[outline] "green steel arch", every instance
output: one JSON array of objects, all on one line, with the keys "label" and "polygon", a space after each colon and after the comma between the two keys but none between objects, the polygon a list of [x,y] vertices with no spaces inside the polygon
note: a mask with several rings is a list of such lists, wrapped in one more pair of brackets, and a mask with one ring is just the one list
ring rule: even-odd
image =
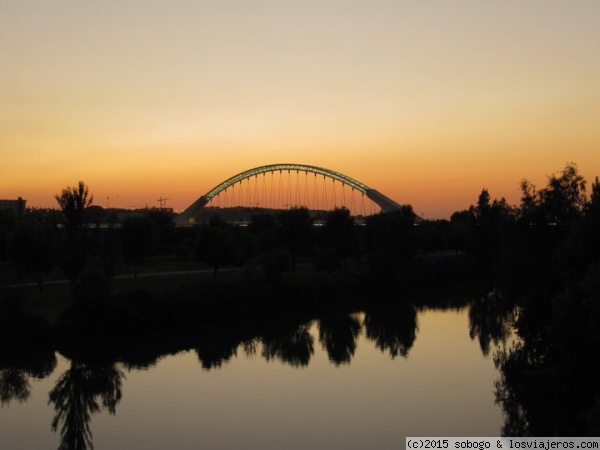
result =
[{"label": "green steel arch", "polygon": [[251,177],[270,172],[287,171],[292,171],[312,173],[333,179],[349,186],[365,195],[380,207],[385,212],[400,209],[402,206],[384,195],[362,183],[344,174],[328,169],[310,165],[283,163],[262,166],[250,169],[242,172],[229,178],[216,186],[207,193],[198,199],[176,218],[176,222],[181,223],[194,223],[199,211],[211,200],[220,193],[229,187],[235,184]]}]

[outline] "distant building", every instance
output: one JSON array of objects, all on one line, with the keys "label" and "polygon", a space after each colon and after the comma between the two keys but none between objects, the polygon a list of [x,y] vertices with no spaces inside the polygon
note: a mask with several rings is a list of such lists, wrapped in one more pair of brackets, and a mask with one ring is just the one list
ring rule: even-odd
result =
[{"label": "distant building", "polygon": [[21,217],[25,214],[26,208],[26,201],[20,197],[16,200],[6,200],[0,199],[0,211],[7,210],[12,210],[16,217]]}]

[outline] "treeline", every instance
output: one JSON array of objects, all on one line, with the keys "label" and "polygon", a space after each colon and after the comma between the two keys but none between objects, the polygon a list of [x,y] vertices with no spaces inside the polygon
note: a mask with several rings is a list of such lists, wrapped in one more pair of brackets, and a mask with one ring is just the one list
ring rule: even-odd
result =
[{"label": "treeline", "polygon": [[482,191],[476,204],[452,216],[451,221],[464,226],[465,248],[481,273],[490,275],[495,291],[494,302],[484,302],[477,307],[491,316],[510,318],[517,337],[516,343],[495,354],[495,361],[502,375],[496,386],[496,395],[506,414],[503,434],[508,436],[597,435],[600,430],[600,379],[598,375],[600,356],[600,183],[596,176],[588,197],[586,183],[574,164],[568,164],[561,172],[548,176],[547,185],[539,190],[525,179],[521,184],[521,201],[519,206],[509,206],[504,199],[492,200],[486,190]]},{"label": "treeline", "polygon": [[[323,273],[345,272],[350,264],[374,278],[374,284],[383,289],[440,283],[447,273],[457,270],[450,261],[460,260],[460,270],[469,270],[471,278],[486,278],[491,285],[514,297],[528,298],[538,284],[553,292],[565,282],[578,280],[598,258],[598,179],[593,183],[589,199],[586,193],[586,183],[572,163],[561,172],[550,176],[546,187],[538,191],[528,180],[521,183],[522,198],[519,206],[510,205],[503,199],[492,199],[487,190],[483,188],[475,205],[453,214],[450,220],[418,221],[410,205],[403,206],[402,210],[369,216],[364,223],[358,224],[347,209],[339,208],[327,213],[322,226],[316,226],[309,210],[303,207],[270,213],[262,211],[252,216],[248,227],[234,226],[215,216],[208,223],[189,227],[176,227],[173,223],[173,214],[163,210],[148,210],[146,214],[102,222],[107,213],[92,203],[93,198],[83,182],[56,195],[59,211],[31,210],[21,218],[16,218],[10,210],[0,211],[0,264],[2,285],[17,284],[35,277],[41,288],[49,273],[59,273],[72,282],[74,291],[90,275],[107,280],[128,268],[133,274],[148,260],[200,262],[212,267],[215,279],[223,266],[251,266],[260,268],[266,280],[277,282],[285,272],[293,272],[299,264],[311,265]],[[541,305],[535,323],[548,316],[549,310]]]},{"label": "treeline", "polygon": [[368,217],[365,223],[357,224],[348,209],[340,208],[328,212],[321,226],[316,226],[310,211],[302,206],[272,213],[260,211],[253,215],[247,226],[235,226],[214,215],[207,223],[189,227],[176,227],[173,222],[174,215],[164,210],[152,210],[125,218],[118,223],[113,216],[110,222],[102,222],[106,215],[101,208],[92,205],[92,197],[86,185],[81,181],[77,186],[65,189],[57,198],[59,210],[30,210],[24,217],[16,218],[10,210],[0,211],[0,255],[1,279],[4,285],[18,284],[35,279],[41,288],[50,274],[54,277],[61,276],[71,281],[74,290],[92,276],[109,281],[115,274],[130,270],[134,275],[147,260],[193,262],[205,264],[212,269],[215,279],[223,266],[258,267],[266,280],[277,283],[285,272],[294,272],[298,264],[309,265],[324,273],[346,271],[350,263],[371,273],[382,286],[394,283],[397,277],[417,255],[443,251],[460,251],[464,239],[453,226],[443,222],[428,222],[416,228],[414,211],[407,205],[398,211]]},{"label": "treeline", "polygon": [[[83,182],[56,195],[59,211],[32,210],[19,219],[10,210],[0,211],[0,280],[4,286],[19,284],[35,278],[41,289],[49,273],[71,280],[74,295],[87,293],[86,284],[109,284],[112,276],[130,270],[134,275],[147,260],[197,262],[212,268],[214,279],[224,266],[257,267],[265,280],[278,283],[284,273],[295,271],[299,264],[311,266],[324,273],[346,272],[349,267],[370,277],[374,286],[384,292],[407,288],[441,285],[462,275],[471,279],[481,279],[510,297],[519,298],[520,306],[529,310],[520,319],[524,329],[527,313],[535,316],[531,328],[549,319],[550,309],[544,301],[534,300],[536,289],[544,287],[547,293],[557,291],[565,282],[576,283],[598,259],[598,179],[593,182],[589,199],[586,193],[586,183],[572,163],[561,172],[550,176],[546,187],[538,191],[528,180],[521,183],[522,198],[519,206],[510,205],[503,199],[493,199],[484,188],[473,206],[453,214],[449,220],[418,221],[410,204],[397,211],[368,216],[364,223],[358,224],[347,209],[339,208],[327,213],[322,226],[316,226],[308,208],[298,207],[273,213],[257,212],[246,227],[232,225],[214,216],[208,223],[189,227],[175,227],[173,214],[163,210],[148,210],[146,214],[105,222],[106,212],[92,204],[93,197]],[[537,307],[522,302],[541,303]]]}]

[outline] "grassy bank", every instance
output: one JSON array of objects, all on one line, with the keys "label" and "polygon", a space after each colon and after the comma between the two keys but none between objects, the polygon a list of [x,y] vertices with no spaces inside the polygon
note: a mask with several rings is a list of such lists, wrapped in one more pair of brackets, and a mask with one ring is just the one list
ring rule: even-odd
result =
[{"label": "grassy bank", "polygon": [[0,321],[3,325],[1,350],[30,345],[46,344],[61,345],[74,342],[119,341],[125,337],[180,333],[184,330],[198,331],[235,323],[240,327],[264,320],[284,321],[288,317],[307,317],[334,311],[359,309],[377,302],[407,303],[417,294],[420,304],[430,304],[435,307],[445,307],[453,291],[458,292],[452,302],[464,303],[468,296],[461,298],[463,282],[473,285],[461,259],[441,258],[419,260],[395,277],[382,283],[379,276],[370,272],[364,264],[348,263],[345,270],[330,274],[316,271],[311,264],[299,264],[294,272],[286,272],[278,282],[267,282],[258,267],[230,268],[220,270],[215,281],[211,269],[190,267],[183,271],[173,271],[171,266],[157,266],[145,270],[137,277],[119,276],[106,280],[93,276],[83,279],[73,292],[68,282],[47,283],[42,291],[36,285],[26,284],[4,290],[0,310]]}]

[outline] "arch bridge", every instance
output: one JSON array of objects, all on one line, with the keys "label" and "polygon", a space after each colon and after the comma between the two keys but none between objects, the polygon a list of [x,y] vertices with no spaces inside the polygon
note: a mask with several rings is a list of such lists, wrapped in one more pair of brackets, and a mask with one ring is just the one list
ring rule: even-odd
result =
[{"label": "arch bridge", "polygon": [[234,186],[238,183],[255,178],[262,174],[281,172],[304,172],[322,176],[335,182],[340,182],[343,186],[347,186],[365,196],[373,202],[384,212],[401,209],[402,206],[393,200],[368,186],[344,174],[325,168],[309,165],[299,164],[281,163],[256,167],[239,173],[227,179],[216,186],[204,195],[200,197],[175,219],[176,223],[183,224],[193,224],[197,221],[201,211],[207,204],[221,193]]}]

